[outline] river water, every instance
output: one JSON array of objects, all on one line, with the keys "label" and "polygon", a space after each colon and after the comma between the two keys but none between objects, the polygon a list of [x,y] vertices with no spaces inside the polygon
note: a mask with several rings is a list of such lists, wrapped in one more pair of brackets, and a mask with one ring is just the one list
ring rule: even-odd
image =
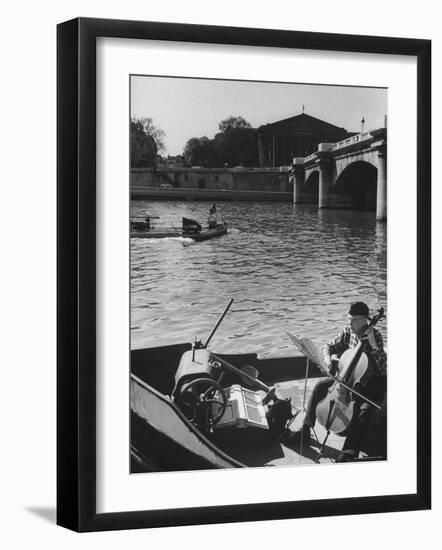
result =
[{"label": "river water", "polygon": [[[318,210],[316,206],[263,202],[217,202],[218,220],[226,219],[230,228],[227,235],[200,243],[180,238],[158,239],[131,239],[131,348],[137,349],[192,341],[195,335],[204,342],[231,297],[235,300],[211,342],[211,350],[224,353],[255,352],[261,357],[297,354],[284,331],[310,337],[319,347],[333,338],[346,323],[348,307],[352,301],[361,300],[368,304],[371,312],[386,304],[387,267],[386,262],[387,235],[385,223],[376,223],[375,213],[343,210]],[[132,201],[131,216],[160,215],[155,227],[180,225],[182,216],[193,218],[205,224],[211,202]],[[378,326],[386,341],[386,322]]]}]

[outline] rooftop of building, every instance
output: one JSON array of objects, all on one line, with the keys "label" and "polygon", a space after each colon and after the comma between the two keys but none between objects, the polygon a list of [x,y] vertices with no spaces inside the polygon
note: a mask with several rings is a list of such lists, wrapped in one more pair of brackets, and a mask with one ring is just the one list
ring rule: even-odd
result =
[{"label": "rooftop of building", "polygon": [[300,133],[324,133],[343,134],[347,133],[345,128],[336,126],[312,116],[303,113],[301,114],[261,126],[257,129],[258,133]]}]

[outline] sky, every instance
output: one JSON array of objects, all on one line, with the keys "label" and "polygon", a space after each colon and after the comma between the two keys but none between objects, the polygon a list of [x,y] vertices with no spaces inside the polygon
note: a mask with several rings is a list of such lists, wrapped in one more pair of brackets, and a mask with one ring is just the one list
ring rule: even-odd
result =
[{"label": "sky", "polygon": [[301,114],[304,106],[305,113],[345,129],[350,132],[361,132],[361,118],[365,119],[365,131],[384,126],[384,117],[387,113],[387,90],[378,88],[238,81],[148,76],[131,76],[131,117],[149,117],[153,119],[154,124],[165,132],[166,153],[170,155],[181,154],[189,138],[206,136],[211,139],[218,131],[218,123],[230,116],[243,116],[255,129],[259,126]]}]

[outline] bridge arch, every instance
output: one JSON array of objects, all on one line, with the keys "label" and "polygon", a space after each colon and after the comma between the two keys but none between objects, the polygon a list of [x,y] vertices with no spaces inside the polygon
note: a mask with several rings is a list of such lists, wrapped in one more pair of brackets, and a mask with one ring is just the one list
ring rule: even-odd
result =
[{"label": "bridge arch", "polygon": [[376,211],[377,183],[377,167],[373,162],[369,162],[365,160],[358,160],[350,162],[338,172],[338,175],[333,185],[334,202],[336,206],[347,207],[355,210]]},{"label": "bridge arch", "polygon": [[336,174],[335,179],[338,179],[343,172],[351,165],[358,162],[363,162],[367,163],[371,165],[375,168],[378,168],[378,155],[376,150],[371,149],[368,151],[361,151],[355,154],[353,154],[343,156],[335,158]]}]

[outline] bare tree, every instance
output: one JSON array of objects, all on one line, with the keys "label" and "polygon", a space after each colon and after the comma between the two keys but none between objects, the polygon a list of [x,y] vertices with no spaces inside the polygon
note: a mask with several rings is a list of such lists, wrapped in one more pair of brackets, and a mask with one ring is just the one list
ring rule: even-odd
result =
[{"label": "bare tree", "polygon": [[165,141],[166,133],[154,123],[152,118],[148,117],[143,117],[137,118],[133,117],[132,122],[141,126],[143,130],[146,135],[151,137],[155,142],[157,149],[157,154],[163,154],[166,152],[166,148]]}]

